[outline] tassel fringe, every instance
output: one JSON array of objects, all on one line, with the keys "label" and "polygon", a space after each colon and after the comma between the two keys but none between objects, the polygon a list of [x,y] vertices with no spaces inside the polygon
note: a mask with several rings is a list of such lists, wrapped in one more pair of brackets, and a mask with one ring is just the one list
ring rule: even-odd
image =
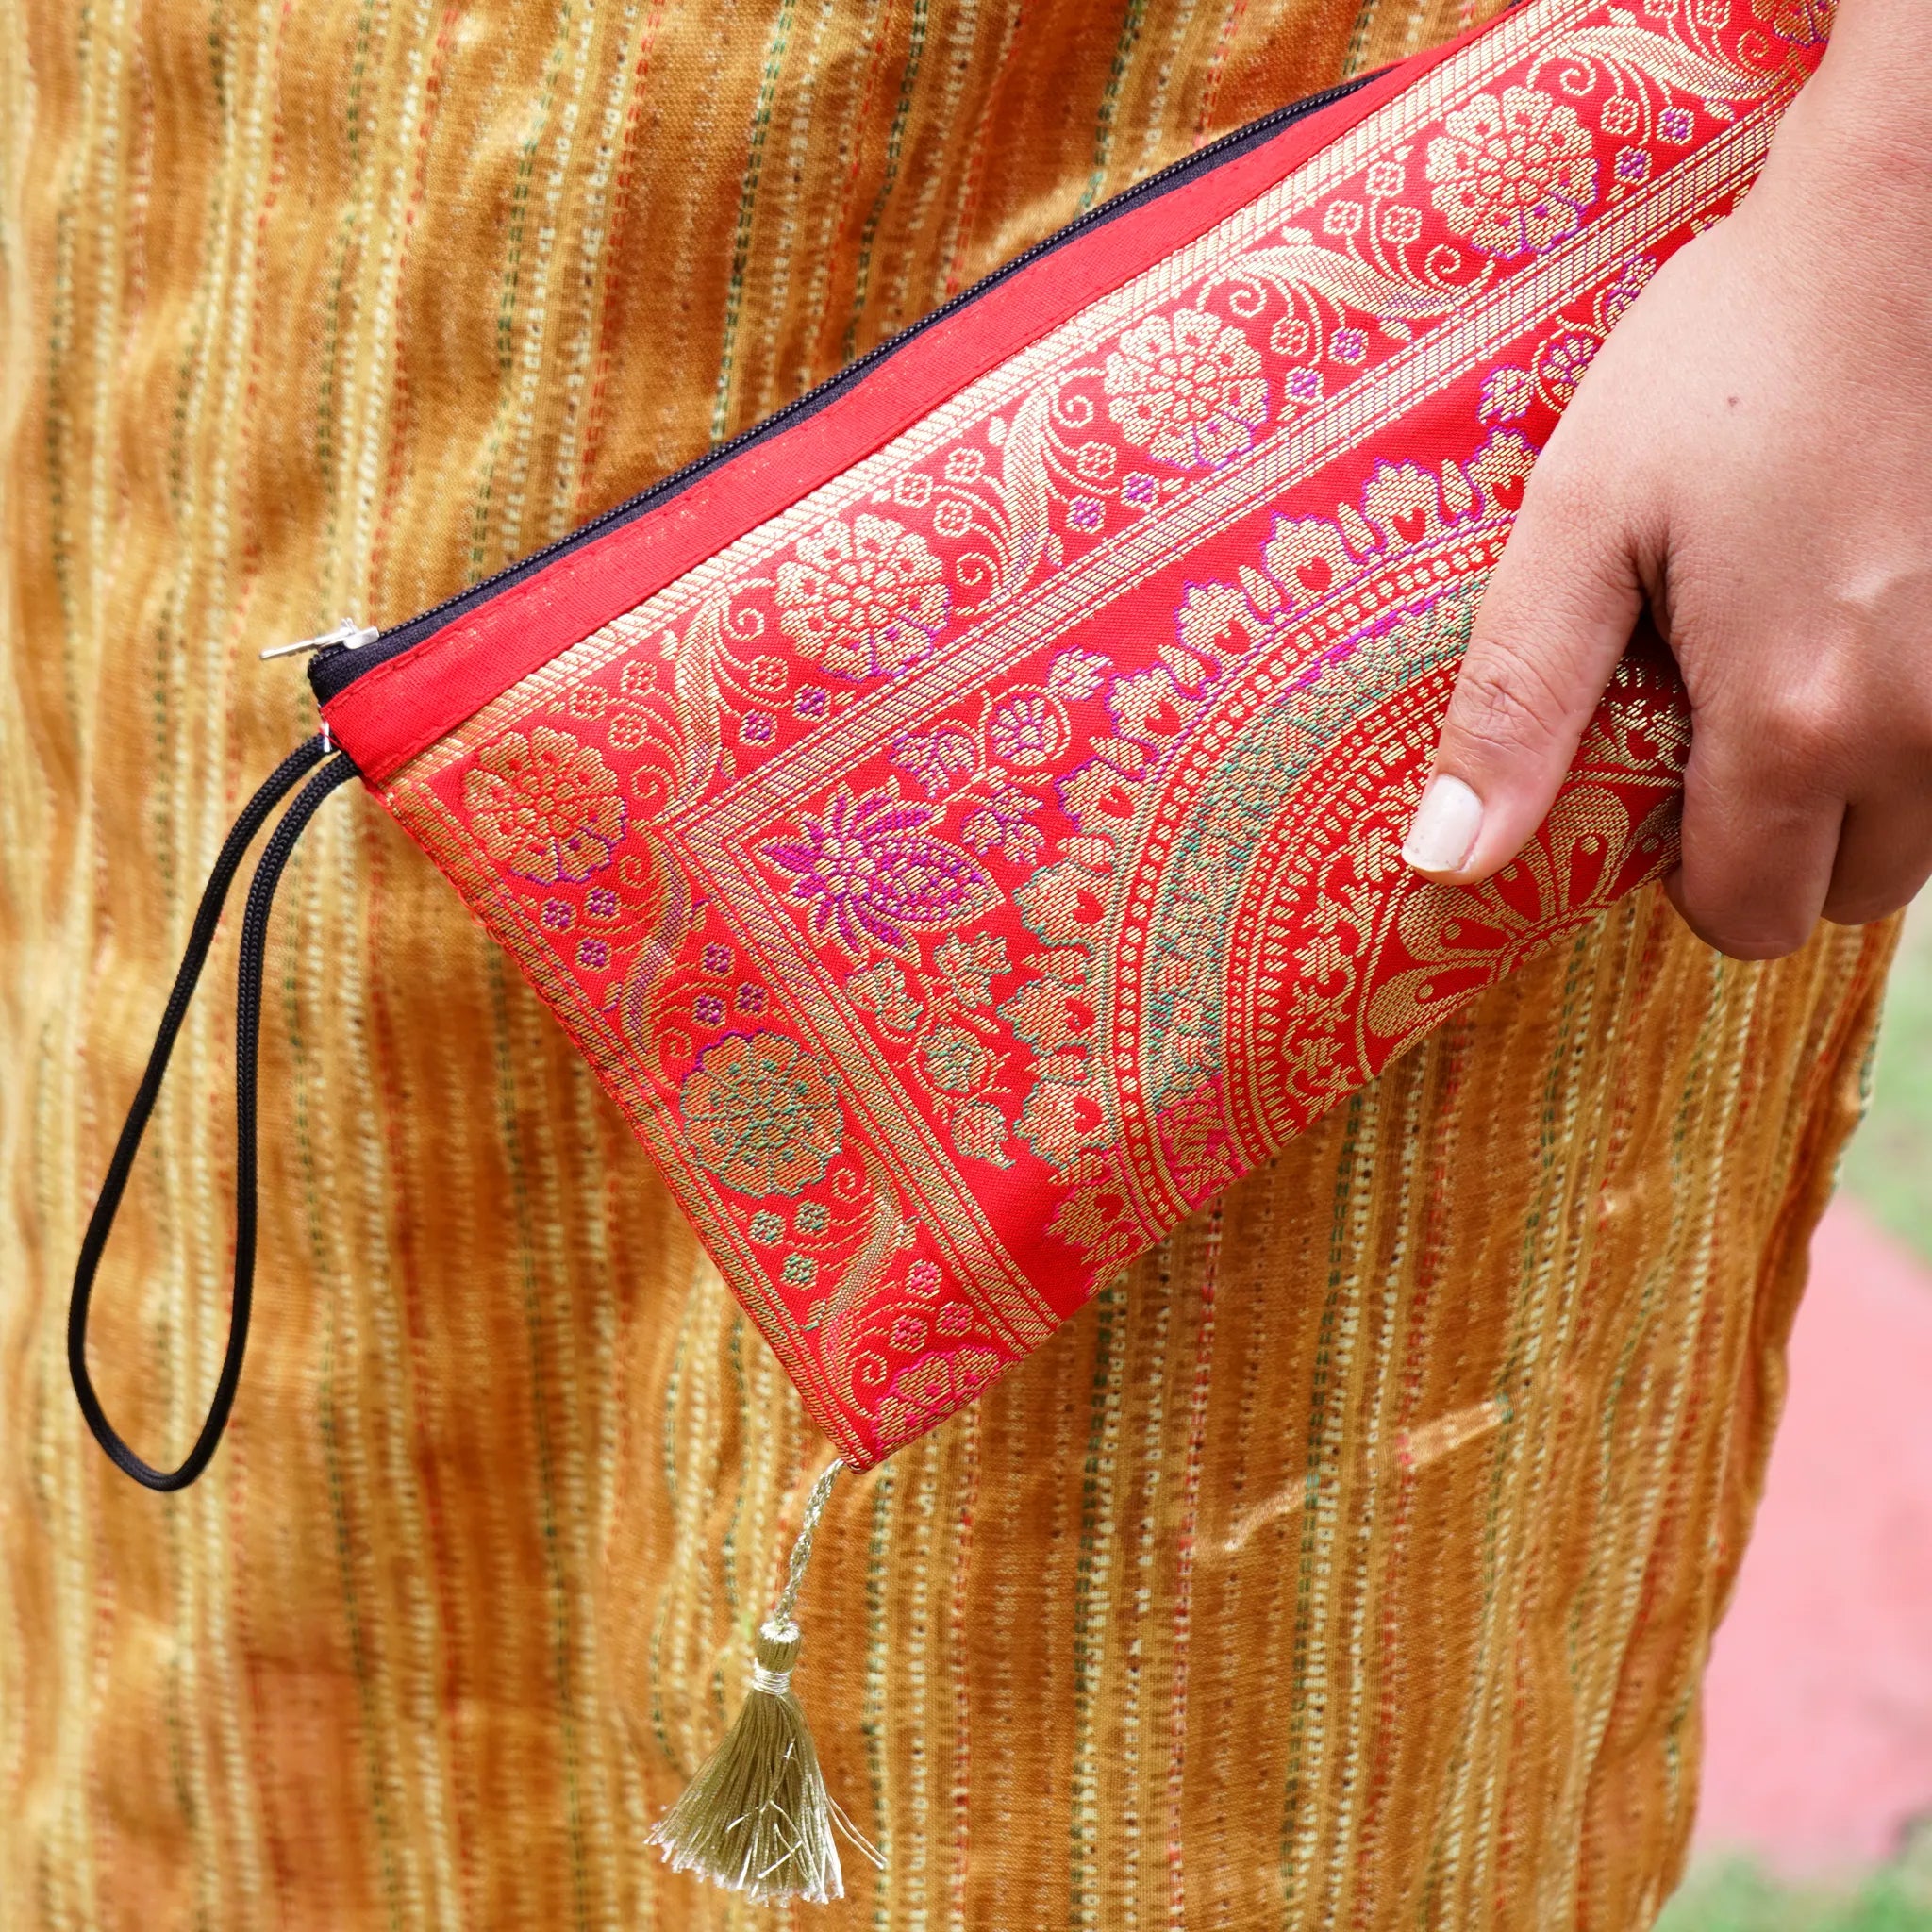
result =
[{"label": "tassel fringe", "polygon": [[754,1642],[754,1672],[739,1715],[724,1738],[649,1837],[674,1871],[687,1871],[766,1905],[794,1898],[822,1904],[843,1896],[843,1879],[836,1838],[841,1835],[875,1865],[884,1862],[827,1791],[808,1722],[790,1683],[801,1646],[801,1633],[792,1614],[816,1529],[841,1462],[833,1460],[810,1491],[783,1591]]}]

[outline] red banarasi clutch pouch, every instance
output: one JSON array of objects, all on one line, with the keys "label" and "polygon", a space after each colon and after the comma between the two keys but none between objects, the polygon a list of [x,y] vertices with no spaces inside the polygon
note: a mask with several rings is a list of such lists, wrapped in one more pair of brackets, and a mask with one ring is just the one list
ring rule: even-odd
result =
[{"label": "red banarasi clutch pouch", "polygon": [[[944,1419],[1050,1336],[1105,1279],[1526,957],[1672,864],[1688,716],[1667,656],[1635,653],[1619,668],[1552,816],[1514,863],[1478,889],[1424,884],[1398,858],[1477,602],[1541,446],[1605,336],[1670,252],[1735,206],[1823,47],[1824,0],[1530,0],[1447,48],[1276,113],[1097,209],[751,432],[525,562],[386,633],[345,625],[311,659],[325,727],[263,786],[226,841],[81,1251],[69,1325],[70,1369],[87,1422],[118,1465],[154,1489],[180,1489],[208,1464],[235,1397],[255,1264],[256,1047],[272,896],[299,832],[330,791],[359,774],[520,965],[625,1113],[844,1463],[862,1468]],[[112,1430],[88,1375],[85,1324],[95,1269],[225,894],[256,836],[300,784],[262,851],[242,925],[237,1018],[237,1228],[232,1332],[209,1415],[182,1465],[155,1469]],[[733,1733],[655,1834],[676,1862],[768,1898],[840,1890],[831,1804],[790,1687],[798,1579],[836,1460],[805,1505],[800,1543]]]},{"label": "red banarasi clutch pouch", "polygon": [[[1480,889],[1424,884],[1397,857],[1477,601],[1541,445],[1605,335],[1669,253],[1735,205],[1823,44],[1809,0],[1530,0],[1451,46],[1285,110],[1204,150],[1084,218],[743,437],[523,563],[384,634],[347,627],[310,662],[325,730],[275,781],[360,775],[513,958],[596,1069],[844,1461],[862,1468],[952,1413],[1041,1342],[1112,1273],[1530,954],[1671,864],[1687,720],[1667,659],[1633,655],[1618,673],[1555,813],[1519,859]],[[258,973],[274,876],[311,803],[272,841],[242,958]],[[253,1048],[244,984],[243,1231],[253,1248]]]}]

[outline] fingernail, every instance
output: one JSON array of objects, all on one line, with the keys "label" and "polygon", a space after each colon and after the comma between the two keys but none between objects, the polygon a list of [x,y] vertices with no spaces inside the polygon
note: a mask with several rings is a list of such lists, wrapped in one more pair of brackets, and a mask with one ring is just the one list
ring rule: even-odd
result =
[{"label": "fingernail", "polygon": [[1450,774],[1438,774],[1428,782],[1405,842],[1401,857],[1416,871],[1431,874],[1452,874],[1461,869],[1472,855],[1480,831],[1483,814],[1482,801],[1470,786]]}]

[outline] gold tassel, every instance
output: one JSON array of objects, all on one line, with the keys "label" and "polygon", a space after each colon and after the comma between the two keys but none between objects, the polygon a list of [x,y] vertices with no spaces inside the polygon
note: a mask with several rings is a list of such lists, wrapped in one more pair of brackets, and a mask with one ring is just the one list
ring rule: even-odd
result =
[{"label": "gold tassel", "polygon": [[677,1802],[648,1835],[673,1870],[691,1872],[766,1905],[797,1897],[817,1904],[842,1897],[844,1886],[835,1835],[841,1834],[877,1866],[884,1861],[827,1792],[808,1725],[790,1682],[802,1641],[792,1612],[811,1550],[812,1538],[842,1462],[835,1458],[815,1483],[807,1503],[784,1589],[756,1640],[751,1682],[736,1722]]}]

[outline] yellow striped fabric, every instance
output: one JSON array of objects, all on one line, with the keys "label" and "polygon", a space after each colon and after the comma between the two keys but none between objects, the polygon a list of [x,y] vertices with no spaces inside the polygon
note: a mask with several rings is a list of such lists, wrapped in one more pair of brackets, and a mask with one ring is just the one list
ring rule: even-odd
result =
[{"label": "yellow striped fabric", "polygon": [[[1638,1925],[1672,1881],[1695,1796],[1698,1673],[1761,1474],[1806,1236],[1854,1115],[1890,934],[1831,932],[1771,968],[1715,961],[1646,896],[1488,999],[1138,1267],[976,1409],[839,1492],[807,1587],[799,1679],[835,1789],[891,1858],[839,1907],[760,1913],[660,1870],[642,1837],[724,1725],[822,1446],[570,1045],[433,874],[363,799],[332,803],[294,860],[275,930],[266,1008],[262,1251],[255,1342],[229,1441],[198,1488],[164,1502],[126,1485],[88,1442],[65,1383],[63,1308],[73,1257],[214,848],[245,791],[310,724],[297,673],[254,652],[353,613],[390,623],[575,523],[773,407],[1091,202],[1260,109],[1439,38],[1483,11],[1431,0],[6,0],[0,87],[0,1928],[128,1928],[1186,1927]],[[184,1447],[211,1385],[225,1317],[232,1147],[225,945],[182,1045],[101,1285],[94,1360],[111,1412],[158,1458]]]}]

